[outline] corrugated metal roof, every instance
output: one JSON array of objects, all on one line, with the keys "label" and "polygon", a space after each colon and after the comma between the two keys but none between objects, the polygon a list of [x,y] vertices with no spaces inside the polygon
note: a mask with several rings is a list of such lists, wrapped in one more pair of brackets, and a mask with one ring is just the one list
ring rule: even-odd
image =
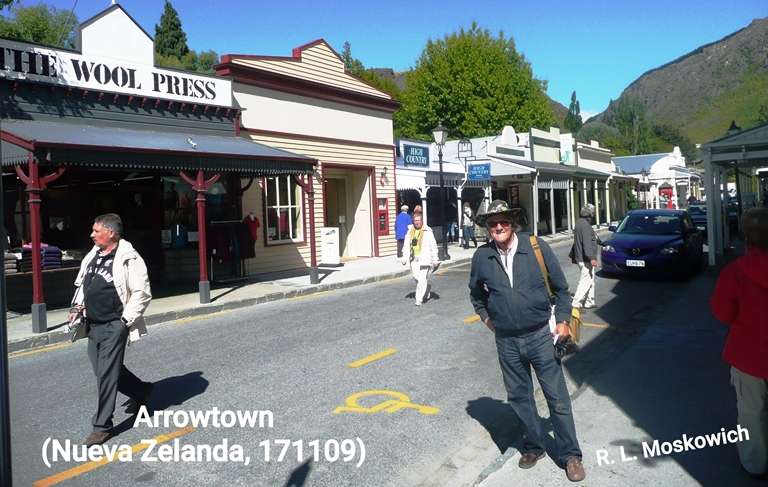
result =
[{"label": "corrugated metal roof", "polygon": [[[177,132],[141,130],[128,128],[47,121],[17,120],[3,120],[0,128],[3,134],[9,134],[34,145],[36,158],[42,163],[120,168],[158,169],[165,170],[193,170],[200,169],[223,172],[235,172],[264,175],[311,173],[317,160],[305,156],[274,148],[239,137]],[[21,151],[3,148],[3,166],[18,164],[26,161],[26,155],[20,161]],[[3,146],[14,145],[4,141]]]},{"label": "corrugated metal roof", "polygon": [[658,154],[651,154],[632,156],[613,157],[612,160],[625,174],[639,174],[644,168],[649,174],[652,165],[659,160],[671,154],[668,153],[660,153]]}]

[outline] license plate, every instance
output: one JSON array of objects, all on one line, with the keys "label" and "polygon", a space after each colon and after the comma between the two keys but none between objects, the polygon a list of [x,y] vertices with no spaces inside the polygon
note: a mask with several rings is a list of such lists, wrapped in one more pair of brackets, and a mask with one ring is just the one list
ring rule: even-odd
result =
[{"label": "license plate", "polygon": [[626,260],[626,266],[629,267],[645,267],[645,261],[641,260]]}]

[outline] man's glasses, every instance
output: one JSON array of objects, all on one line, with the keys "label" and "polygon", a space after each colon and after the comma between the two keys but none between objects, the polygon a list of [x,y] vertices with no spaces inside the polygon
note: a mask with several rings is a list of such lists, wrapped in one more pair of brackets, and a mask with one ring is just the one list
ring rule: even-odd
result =
[{"label": "man's glasses", "polygon": [[486,223],[489,228],[494,228],[498,225],[500,225],[504,228],[508,228],[512,226],[510,221],[490,221]]}]

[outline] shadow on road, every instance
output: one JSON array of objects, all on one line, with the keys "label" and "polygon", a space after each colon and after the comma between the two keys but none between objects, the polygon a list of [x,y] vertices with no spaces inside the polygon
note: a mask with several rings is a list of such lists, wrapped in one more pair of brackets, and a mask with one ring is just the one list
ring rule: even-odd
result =
[{"label": "shadow on road", "polygon": [[311,460],[308,460],[300,466],[293,470],[291,474],[284,485],[284,487],[303,487],[305,484],[311,470]]},{"label": "shadow on road", "polygon": [[499,400],[488,397],[482,397],[477,399],[468,401],[466,409],[467,414],[478,422],[487,430],[490,435],[492,440],[502,455],[510,447],[518,449],[522,446],[521,438],[522,432],[520,427],[518,418],[513,409],[507,404]]}]

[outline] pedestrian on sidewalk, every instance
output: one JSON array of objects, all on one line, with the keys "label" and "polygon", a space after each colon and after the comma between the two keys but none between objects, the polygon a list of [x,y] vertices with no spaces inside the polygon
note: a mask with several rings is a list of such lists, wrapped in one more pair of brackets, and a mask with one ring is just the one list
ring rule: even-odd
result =
[{"label": "pedestrian on sidewalk", "polygon": [[598,265],[598,246],[602,244],[592,225],[595,214],[595,207],[590,203],[580,209],[580,217],[576,223],[573,233],[574,241],[569,255],[573,263],[578,264],[580,271],[580,277],[571,306],[586,309],[595,308],[595,272]]},{"label": "pedestrian on sidewalk", "polygon": [[765,311],[765,304],[768,300],[768,208],[753,208],[743,212],[742,225],[746,246],[745,254],[726,266],[720,273],[710,303],[712,312],[716,318],[730,327],[723,352],[723,359],[731,365],[731,382],[736,392],[738,423],[749,431],[749,439],[737,444],[741,465],[751,476],[758,477],[768,475],[768,359],[768,315]]},{"label": "pedestrian on sidewalk", "polygon": [[413,277],[417,284],[415,292],[415,305],[419,306],[430,297],[430,289],[429,278],[431,273],[439,264],[437,244],[432,230],[427,226],[423,224],[422,213],[413,213],[413,224],[408,227],[405,250],[401,263],[405,265],[410,265]]},{"label": "pedestrian on sidewalk", "polygon": [[88,333],[88,355],[96,378],[98,394],[97,410],[92,419],[93,430],[84,441],[87,446],[104,443],[112,436],[113,416],[118,391],[133,399],[139,407],[148,403],[153,383],[140,381],[124,364],[126,341],[134,341],[147,332],[143,316],[152,297],[145,263],[129,241],[122,239],[123,225],[119,215],[110,213],[96,217],[90,236],[95,245],[83,260],[75,282],[76,289],[70,321],[74,318],[77,310],[84,310]]},{"label": "pedestrian on sidewalk", "polygon": [[397,257],[402,259],[403,253],[404,240],[409,227],[412,223],[412,219],[408,212],[409,206],[404,204],[400,207],[401,211],[396,218],[395,227],[397,246]]},{"label": "pedestrian on sidewalk", "polygon": [[[512,209],[502,200],[494,200],[486,212],[477,215],[476,221],[488,229],[492,242],[480,247],[473,256],[469,283],[470,300],[481,319],[494,334],[505,387],[508,395],[508,400],[524,427],[524,435],[519,468],[532,468],[545,454],[545,435],[535,405],[531,369],[533,367],[547,402],[557,447],[556,460],[566,471],[567,478],[573,482],[585,479],[582,455],[577,438],[569,394],[560,362],[556,359],[553,338],[549,328],[550,298],[528,234],[518,233],[523,216],[522,209]],[[566,279],[556,257],[547,243],[538,240],[549,275],[551,289],[555,296],[555,334],[565,338],[570,334],[568,324],[571,314],[571,303]]]},{"label": "pedestrian on sidewalk", "polygon": [[475,237],[474,220],[472,210],[468,201],[463,204],[463,218],[462,222],[463,240],[463,248],[468,249],[470,239],[473,243],[475,248],[477,248],[477,241]]}]

